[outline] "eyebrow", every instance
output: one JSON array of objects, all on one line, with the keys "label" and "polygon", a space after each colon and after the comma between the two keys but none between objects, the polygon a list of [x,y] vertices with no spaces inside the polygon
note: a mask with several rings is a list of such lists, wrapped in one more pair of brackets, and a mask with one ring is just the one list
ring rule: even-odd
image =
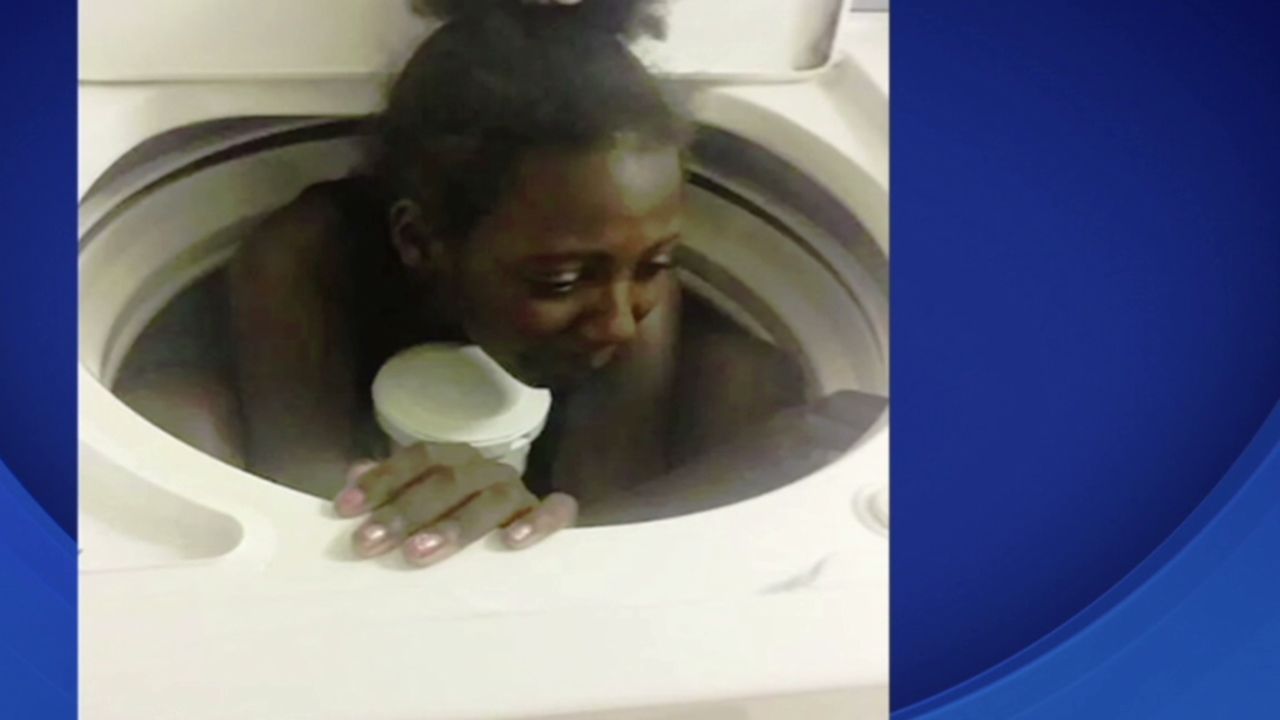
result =
[{"label": "eyebrow", "polygon": [[[544,253],[525,256],[518,260],[519,264],[559,265],[585,261],[600,257],[609,257],[608,253],[597,250],[582,250],[551,253]],[[644,259],[666,249],[680,238],[681,233],[676,231],[653,243],[641,255]]]},{"label": "eyebrow", "polygon": [[680,230],[676,230],[657,241],[646,250],[645,254],[650,254],[655,251],[674,244],[681,238],[682,233]]},{"label": "eyebrow", "polygon": [[564,264],[577,261],[581,261],[600,254],[599,252],[583,251],[579,252],[574,252],[554,253],[531,255],[520,258],[518,262],[547,265]]}]

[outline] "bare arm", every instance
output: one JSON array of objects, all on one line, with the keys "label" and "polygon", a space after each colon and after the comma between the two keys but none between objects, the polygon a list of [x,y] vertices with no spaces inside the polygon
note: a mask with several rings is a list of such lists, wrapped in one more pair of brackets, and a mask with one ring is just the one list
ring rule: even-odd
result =
[{"label": "bare arm", "polygon": [[678,467],[697,459],[712,449],[734,440],[747,429],[760,425],[787,408],[805,404],[805,382],[802,369],[791,357],[772,345],[734,330],[728,331],[717,323],[699,319],[693,313],[682,335],[680,368],[674,391],[669,443],[672,464]]},{"label": "bare arm", "polygon": [[584,518],[590,523],[639,521],[668,515],[674,506],[690,512],[758,495],[815,472],[849,449],[885,408],[884,398],[844,391],[806,403],[803,371],[787,354],[772,345],[730,330],[694,309],[684,329],[669,432],[670,469],[635,483],[608,483],[609,491],[583,507]]},{"label": "bare arm", "polygon": [[333,214],[322,198],[307,194],[266,220],[241,248],[230,269],[230,289],[237,372],[247,431],[249,469],[289,486],[319,495],[333,495],[340,489],[350,457],[355,396],[351,381],[351,350],[337,295],[340,289],[334,258],[327,248]]},{"label": "bare arm", "polygon": [[675,506],[685,513],[710,509],[727,503],[754,497],[816,472],[848,451],[862,434],[873,425],[888,404],[884,397],[843,390],[809,404],[783,409],[766,420],[740,429],[732,439],[705,451],[671,471],[648,482],[619,490],[585,509],[583,516],[591,524],[637,522],[669,516]]}]

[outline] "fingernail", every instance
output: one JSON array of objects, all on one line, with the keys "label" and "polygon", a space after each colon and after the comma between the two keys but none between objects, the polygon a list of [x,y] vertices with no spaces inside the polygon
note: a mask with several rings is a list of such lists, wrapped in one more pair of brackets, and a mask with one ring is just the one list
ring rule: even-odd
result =
[{"label": "fingernail", "polygon": [[357,552],[363,556],[367,557],[383,553],[392,548],[396,543],[396,536],[388,526],[378,523],[368,523],[357,530],[353,537],[353,543]]},{"label": "fingernail", "polygon": [[340,515],[348,517],[364,513],[367,497],[363,490],[357,487],[344,489],[335,500],[335,507]]},{"label": "fingernail", "polygon": [[443,535],[432,532],[422,532],[413,536],[405,543],[404,550],[406,556],[411,562],[420,563],[432,558],[446,543],[446,539]]},{"label": "fingernail", "polygon": [[349,468],[346,475],[346,484],[348,487],[353,486],[360,478],[378,465],[375,461],[362,461],[354,462]]},{"label": "fingernail", "polygon": [[534,527],[532,523],[526,521],[522,521],[514,524],[507,528],[505,532],[508,543],[513,546],[518,546],[530,540],[534,532]]}]

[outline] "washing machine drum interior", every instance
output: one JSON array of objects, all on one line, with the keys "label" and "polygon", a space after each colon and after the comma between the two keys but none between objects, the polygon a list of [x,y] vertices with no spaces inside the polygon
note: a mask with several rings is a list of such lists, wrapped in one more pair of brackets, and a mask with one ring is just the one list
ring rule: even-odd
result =
[{"label": "washing machine drum interior", "polygon": [[[131,348],[152,322],[185,291],[213,274],[230,259],[247,226],[314,183],[347,175],[362,163],[360,124],[349,121],[279,122],[284,129],[271,130],[269,121],[244,120],[186,128],[147,142],[122,158],[90,189],[81,205],[80,298],[80,358],[87,371],[106,387],[113,387]],[[691,152],[688,200],[680,273],[685,289],[700,296],[745,331],[780,347],[802,362],[812,397],[846,389],[887,397],[887,265],[885,256],[849,209],[805,174],[758,145],[714,128],[702,128]],[[716,501],[725,504],[768,489],[756,487],[748,491],[727,489]],[[867,419],[863,434],[882,418]]]}]

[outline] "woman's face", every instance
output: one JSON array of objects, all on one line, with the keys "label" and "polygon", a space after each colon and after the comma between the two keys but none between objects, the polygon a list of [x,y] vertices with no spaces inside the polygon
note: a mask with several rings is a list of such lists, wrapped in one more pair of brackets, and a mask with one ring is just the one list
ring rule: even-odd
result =
[{"label": "woman's face", "polygon": [[551,387],[568,386],[606,364],[635,337],[639,323],[673,290],[672,262],[680,231],[683,173],[676,147],[644,145],[624,136],[596,150],[542,150],[524,156],[509,191],[499,207],[479,225],[469,241],[461,244],[451,263],[469,336],[509,371],[528,384]]}]

